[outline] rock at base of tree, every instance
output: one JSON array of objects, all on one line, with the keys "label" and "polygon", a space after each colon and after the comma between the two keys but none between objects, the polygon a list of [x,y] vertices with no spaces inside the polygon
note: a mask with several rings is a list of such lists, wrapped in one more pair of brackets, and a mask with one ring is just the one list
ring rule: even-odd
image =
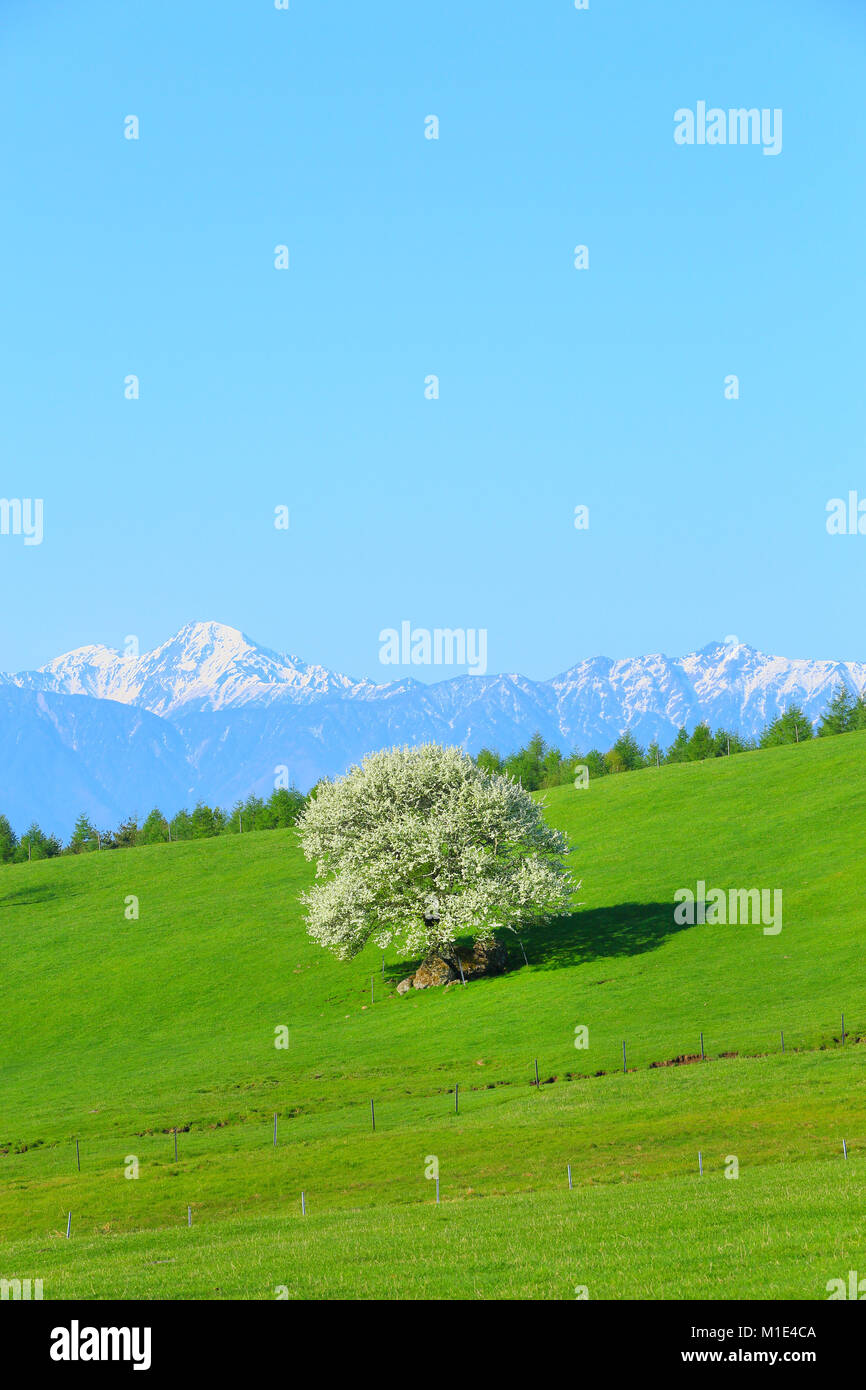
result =
[{"label": "rock at base of tree", "polygon": [[507,954],[505,948],[493,938],[477,940],[470,950],[461,950],[458,955],[464,978],[468,980],[501,974],[507,969]]},{"label": "rock at base of tree", "polygon": [[408,992],[412,987],[413,981],[413,977],[411,976],[399,982],[396,988],[399,995],[402,995]]},{"label": "rock at base of tree", "polygon": [[436,954],[430,954],[419,967],[412,979],[413,989],[422,989],[444,985],[456,977],[458,973],[451,964]]},{"label": "rock at base of tree", "polygon": [[431,953],[422,963],[416,972],[398,987],[398,992],[404,992],[400,986],[411,984],[414,989],[423,989],[447,985],[461,979],[460,969],[466,981],[503,973],[507,965],[507,952],[494,938],[485,940],[477,940],[470,949],[461,949],[458,953],[459,961],[444,958],[437,953]]}]

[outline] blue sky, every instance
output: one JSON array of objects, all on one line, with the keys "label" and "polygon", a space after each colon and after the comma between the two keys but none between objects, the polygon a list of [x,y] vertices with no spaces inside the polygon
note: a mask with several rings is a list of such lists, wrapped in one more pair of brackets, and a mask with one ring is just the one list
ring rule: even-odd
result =
[{"label": "blue sky", "polygon": [[[0,497],[45,499],[42,545],[0,534],[0,671],[30,667],[83,643],[158,645],[187,621],[217,618],[268,645],[361,677],[394,678],[378,661],[380,629],[413,626],[487,629],[489,668],[545,678],[592,654],[682,653],[729,634],[783,655],[866,659],[860,612],[866,536],[828,536],[826,502],[866,486],[864,458],[864,8],[853,0],[732,0],[720,7],[683,0],[594,0],[581,12],[568,0],[440,0],[439,4],[295,0],[284,13],[269,0],[86,0],[81,6],[3,0],[0,81],[3,140],[0,406],[4,431]],[[703,100],[710,106],[783,109],[783,150],[674,144],[674,112]],[[573,269],[574,245],[589,246],[589,270]],[[274,269],[275,245],[290,247],[290,270]],[[138,115],[140,139],[124,140],[124,117]],[[574,529],[575,505],[590,507],[589,530]],[[124,379],[139,376],[140,400],[124,399]],[[274,507],[290,508],[289,530],[274,529]],[[725,400],[725,376],[739,376],[740,399]],[[440,377],[439,400],[424,399],[427,375]],[[423,138],[428,114],[440,118],[439,140]],[[421,680],[453,673],[412,668]]]}]

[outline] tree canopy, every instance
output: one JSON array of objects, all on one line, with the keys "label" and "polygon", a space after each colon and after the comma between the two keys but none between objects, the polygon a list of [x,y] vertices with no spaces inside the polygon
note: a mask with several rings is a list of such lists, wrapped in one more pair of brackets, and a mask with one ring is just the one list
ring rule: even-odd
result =
[{"label": "tree canopy", "polygon": [[567,837],[545,823],[540,806],[514,778],[483,768],[458,748],[430,744],[370,754],[344,778],[322,783],[297,822],[306,858],[316,860],[317,884],[304,895],[309,933],[343,960],[355,956],[370,939],[383,949],[394,940],[409,953],[432,951],[448,956],[460,936],[489,937],[497,927],[512,927],[569,911],[574,884],[562,858],[569,853]]}]

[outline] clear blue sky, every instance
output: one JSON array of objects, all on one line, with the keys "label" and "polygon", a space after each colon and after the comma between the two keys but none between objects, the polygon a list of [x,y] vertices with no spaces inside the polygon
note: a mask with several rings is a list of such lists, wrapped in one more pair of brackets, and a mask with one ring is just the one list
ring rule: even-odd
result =
[{"label": "clear blue sky", "polygon": [[[401,624],[488,629],[489,668],[546,678],[586,656],[688,651],[729,634],[782,654],[866,659],[861,611],[866,538],[826,535],[825,502],[866,486],[863,277],[866,8],[859,0],[595,1],[582,13],[568,0],[293,0],[287,13],[265,0],[1,1],[0,120],[3,131],[0,409],[4,426],[0,496],[44,498],[43,545],[0,535],[0,671],[32,666],[85,642],[159,644],[186,622],[213,617],[261,641],[360,677],[394,678],[378,661],[380,629]],[[673,112],[698,103],[783,109],[783,150],[675,145]],[[590,270],[572,268],[575,244],[590,246]],[[274,246],[290,246],[290,270],[274,270]],[[139,375],[141,399],[124,400],[124,377]],[[740,400],[724,400],[726,374],[740,376]],[[590,530],[574,530],[574,507],[590,506]],[[273,529],[276,505],[290,507],[289,532]],[[128,114],[140,117],[140,140],[122,138]],[[424,378],[440,376],[440,400],[424,399]],[[439,117],[440,140],[424,139],[424,117]]]}]

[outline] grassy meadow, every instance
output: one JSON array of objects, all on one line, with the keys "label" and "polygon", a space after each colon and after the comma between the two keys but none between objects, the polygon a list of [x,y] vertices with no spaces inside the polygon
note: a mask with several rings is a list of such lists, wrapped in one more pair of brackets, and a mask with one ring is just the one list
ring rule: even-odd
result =
[{"label": "grassy meadow", "polygon": [[[54,859],[0,869],[0,1277],[43,1277],[46,1296],[191,1298],[474,1297],[601,1298],[824,1297],[827,1280],[866,1263],[857,1217],[866,1155],[866,991],[862,985],[863,913],[857,855],[866,825],[866,733],[735,757],[645,770],[546,793],[546,815],[571,836],[579,912],[526,935],[528,962],[508,932],[512,971],[498,978],[398,997],[395,987],[415,963],[371,948],[350,964],[334,961],[306,936],[297,897],[312,875],[289,830]],[[710,887],[782,889],[784,927],[677,925],[673,894],[702,880]],[[428,1173],[439,1164],[440,1202]]]}]

